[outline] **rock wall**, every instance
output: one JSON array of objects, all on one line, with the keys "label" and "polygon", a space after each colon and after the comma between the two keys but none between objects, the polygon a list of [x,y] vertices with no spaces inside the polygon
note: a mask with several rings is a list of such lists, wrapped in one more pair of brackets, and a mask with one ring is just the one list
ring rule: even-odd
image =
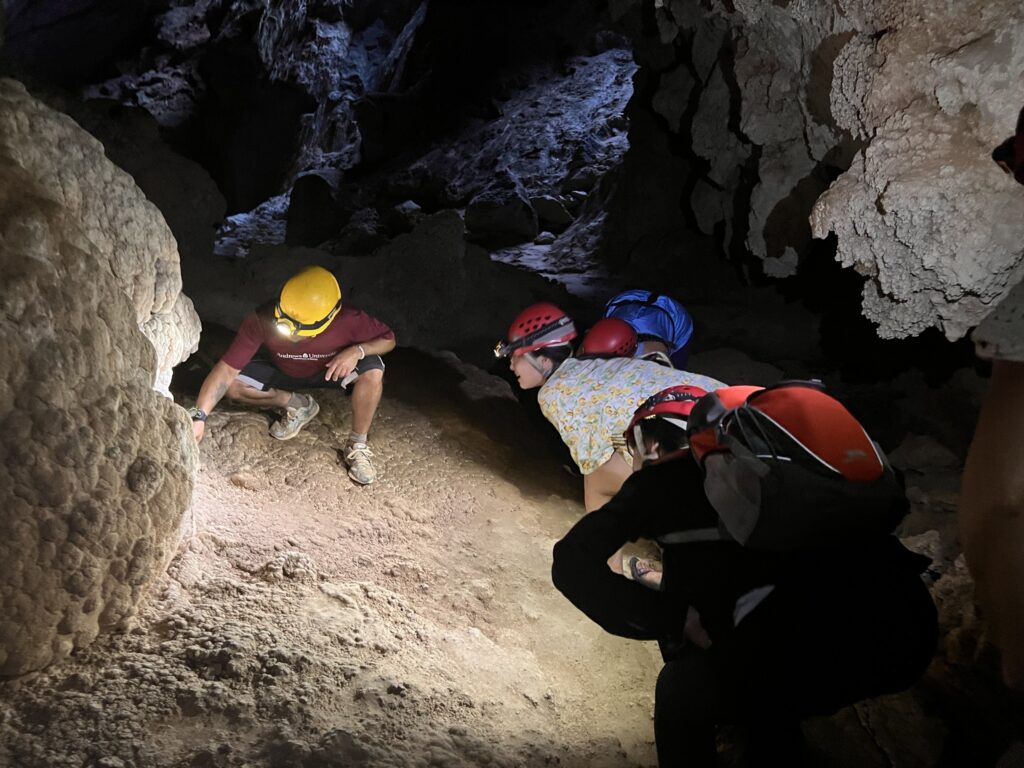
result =
[{"label": "rock wall", "polygon": [[690,141],[695,167],[683,209],[707,235],[717,231],[727,252],[739,247],[760,259],[767,276],[794,275],[813,237],[838,236],[838,260],[867,277],[862,310],[883,337],[913,336],[934,325],[952,340],[966,334],[1024,275],[1024,199],[988,158],[990,149],[1011,133],[1022,95],[1019,87],[1024,69],[1024,9],[1014,0],[936,4],[918,0],[857,0],[700,3],[695,0],[612,0],[612,13],[632,30],[641,66],[658,80],[648,107],[663,118],[667,132]]},{"label": "rock wall", "polygon": [[152,19],[155,36],[134,61],[123,62],[121,75],[86,89],[85,93],[144,108],[151,113],[181,151],[200,162],[213,174],[227,197],[230,212],[248,211],[270,196],[284,192],[299,172],[313,168],[348,169],[360,161],[362,137],[353,106],[369,92],[386,89],[400,72],[403,59],[426,6],[417,0],[384,3],[331,0],[311,3],[286,0],[168,0],[166,10]]},{"label": "rock wall", "polygon": [[839,261],[870,278],[864,289],[863,313],[879,325],[880,336],[908,336],[935,325],[951,339],[961,337],[1024,277],[1024,196],[1011,178],[1004,175],[989,158],[992,148],[1013,132],[1015,114],[1024,98],[1024,8],[1017,2],[963,2],[941,8],[922,2],[865,17],[875,34],[858,33],[837,59],[831,98],[832,111],[841,127],[868,142],[851,167],[815,205],[811,225],[817,237],[837,232]]},{"label": "rock wall", "polygon": [[0,272],[4,277],[0,300],[0,354],[5,362],[0,384],[0,613],[0,676],[38,669],[91,642],[100,632],[125,625],[150,582],[164,569],[175,546],[183,515],[190,503],[197,453],[185,412],[153,389],[168,384],[170,367],[196,345],[199,323],[189,300],[181,294],[175,242],[159,214],[125,174],[104,158],[101,146],[66,117],[41,105],[13,80],[0,80]]}]

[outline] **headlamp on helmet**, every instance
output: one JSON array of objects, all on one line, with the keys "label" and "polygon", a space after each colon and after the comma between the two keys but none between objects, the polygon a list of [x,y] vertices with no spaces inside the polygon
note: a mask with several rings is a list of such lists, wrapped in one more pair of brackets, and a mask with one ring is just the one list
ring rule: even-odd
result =
[{"label": "headlamp on helmet", "polygon": [[519,314],[510,326],[506,339],[498,342],[494,349],[495,356],[499,358],[522,355],[541,348],[566,344],[577,336],[576,328],[571,318],[557,306],[549,303],[541,303],[529,306]]},{"label": "headlamp on helmet", "polygon": [[318,335],[327,327],[341,309],[342,299],[340,287],[334,275],[322,267],[312,266],[300,271],[286,282],[274,310],[274,324],[278,332],[288,337],[310,337]]}]

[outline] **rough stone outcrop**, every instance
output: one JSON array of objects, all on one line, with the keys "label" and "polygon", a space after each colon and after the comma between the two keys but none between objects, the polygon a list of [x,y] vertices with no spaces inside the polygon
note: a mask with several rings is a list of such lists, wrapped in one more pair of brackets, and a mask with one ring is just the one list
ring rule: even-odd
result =
[{"label": "rough stone outcrop", "polygon": [[592,189],[598,178],[619,163],[628,146],[624,111],[631,92],[631,78],[636,68],[627,49],[613,48],[598,53],[568,58],[556,72],[550,66],[536,67],[521,75],[531,83],[506,95],[495,118],[472,124],[454,140],[425,154],[411,165],[411,172],[446,180],[453,200],[465,202],[496,180],[521,184],[525,195],[531,196]]},{"label": "rough stone outcrop", "polygon": [[640,0],[616,0],[611,11],[631,27],[642,67],[657,83],[640,97],[665,121],[668,133],[690,138],[695,164],[685,211],[706,234],[718,232],[728,253],[741,248],[761,259],[765,274],[779,278],[795,274],[813,237],[837,234],[839,262],[867,276],[862,310],[883,337],[910,336],[936,326],[952,340],[966,334],[1024,275],[1024,198],[989,160],[990,149],[1011,133],[1021,98],[1019,85],[1024,68],[1024,9],[1013,0],[936,5],[920,0],[866,0],[700,3],[695,0],[655,0],[653,26],[645,25]]},{"label": "rough stone outcrop", "polygon": [[166,566],[190,500],[197,453],[185,413],[153,388],[166,385],[171,366],[196,345],[199,322],[188,299],[181,294],[175,242],[161,217],[126,175],[105,158],[100,145],[66,117],[43,106],[14,81],[0,80],[0,319],[0,355],[6,361],[0,383],[0,579],[0,675],[15,675],[44,666],[91,642],[101,632],[125,625],[148,585]]},{"label": "rough stone outcrop", "polygon": [[838,260],[870,278],[864,289],[863,311],[885,337],[909,336],[935,325],[951,339],[960,338],[1024,277],[1024,193],[990,160],[991,149],[1011,133],[1022,98],[1020,84],[1024,69],[1024,9],[1016,2],[964,2],[940,8],[926,2],[914,2],[892,11],[865,13],[866,28],[858,31],[837,60],[831,96],[832,112],[840,126],[867,143],[850,168],[815,205],[811,223],[817,237],[838,233]]},{"label": "rough stone outcrop", "polygon": [[[326,168],[352,168],[360,159],[362,138],[352,106],[370,91],[387,90],[392,79],[400,75],[402,62],[427,6],[415,0],[387,3],[353,3],[334,0],[312,3],[271,0],[261,3],[220,0],[171,0],[166,11],[155,18],[156,39],[122,75],[90,88],[88,93],[146,109],[206,163],[225,189],[232,212],[251,209],[302,170]],[[247,175],[239,189],[230,188]],[[236,141],[244,133],[247,142]]]}]

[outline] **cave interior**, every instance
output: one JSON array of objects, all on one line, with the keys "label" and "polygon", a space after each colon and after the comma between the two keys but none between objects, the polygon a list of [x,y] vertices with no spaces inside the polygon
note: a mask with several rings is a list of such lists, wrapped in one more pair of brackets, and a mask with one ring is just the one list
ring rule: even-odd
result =
[{"label": "cave interior", "polygon": [[[484,394],[515,380],[490,352],[518,308],[539,300],[557,302],[587,328],[617,291],[638,287],[672,295],[695,319],[692,370],[726,380],[765,385],[783,379],[820,379],[850,408],[906,475],[913,509],[899,532],[929,554],[942,625],[939,654],[924,681],[898,702],[852,709],[814,727],[816,743],[849,743],[844,765],[991,765],[1020,732],[1022,710],[1002,690],[960,553],[955,520],[957,486],[989,372],[967,334],[980,318],[947,310],[975,289],[950,290],[931,308],[905,320],[900,307],[942,292],[922,278],[921,293],[873,305],[866,296],[884,294],[885,268],[847,255],[848,229],[814,226],[818,201],[868,161],[874,136],[836,112],[839,74],[867,43],[893,37],[899,24],[878,13],[824,22],[804,3],[777,2],[759,13],[699,0],[303,0],[5,0],[0,21],[0,76],[21,82],[34,99],[80,125],[158,209],[176,242],[181,286],[203,324],[197,350],[177,362],[169,387],[175,401],[188,406],[244,315],[301,266],[320,263],[339,275],[346,300],[387,321],[397,332],[393,396],[412,409],[461,408],[465,445],[504,442],[555,469],[569,459],[528,392],[488,409]],[[426,746],[394,723],[405,717],[453,724],[438,764],[538,765],[553,754],[562,765],[652,764],[651,738],[602,746],[597,732],[585,748],[539,740],[535,751],[497,739],[493,751],[480,751],[488,732],[466,734],[457,716],[412,710],[389,716],[395,682],[356,695],[385,725],[344,724],[344,716],[279,714],[246,715],[179,692],[173,717],[209,717],[190,749],[145,729],[162,715],[147,711],[121,733],[100,714],[93,746],[55,747],[52,739],[85,739],[88,698],[105,663],[135,664],[129,648],[79,652],[76,641],[66,652],[81,668],[62,678],[59,665],[6,682],[0,719],[10,765],[191,765],[373,765],[392,736],[412,755]],[[264,489],[259,463],[238,448],[229,481],[249,494]],[[174,619],[162,598],[141,613],[145,637],[175,639]],[[208,680],[235,664],[230,647],[206,647],[192,638],[190,665],[200,653]],[[557,471],[530,480],[569,499],[577,481]],[[907,248],[933,249],[926,226],[907,213]],[[277,566],[278,579],[304,578],[302,561],[284,559]],[[218,497],[197,490],[193,508],[215,517]],[[878,195],[870,214],[881,216],[908,199]],[[982,144],[965,151],[1002,183]],[[204,737],[235,722],[250,738]],[[246,441],[253,416],[243,411],[232,441]],[[25,693],[31,675],[54,675],[36,696]],[[965,120],[984,124],[983,108],[959,108]],[[337,674],[362,680],[367,664]],[[277,661],[299,671],[307,661],[289,657]]]}]

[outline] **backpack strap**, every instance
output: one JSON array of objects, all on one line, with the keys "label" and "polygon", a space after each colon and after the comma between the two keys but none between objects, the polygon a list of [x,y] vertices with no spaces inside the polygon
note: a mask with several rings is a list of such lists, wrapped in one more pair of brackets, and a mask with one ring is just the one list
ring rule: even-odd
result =
[{"label": "backpack strap", "polygon": [[657,541],[661,544],[666,545],[685,544],[701,542],[710,542],[727,540],[727,538],[719,528],[716,527],[712,528],[706,528],[685,530],[672,532],[658,536]]}]

